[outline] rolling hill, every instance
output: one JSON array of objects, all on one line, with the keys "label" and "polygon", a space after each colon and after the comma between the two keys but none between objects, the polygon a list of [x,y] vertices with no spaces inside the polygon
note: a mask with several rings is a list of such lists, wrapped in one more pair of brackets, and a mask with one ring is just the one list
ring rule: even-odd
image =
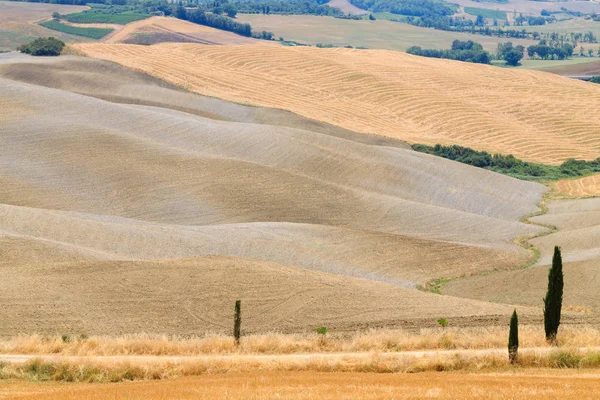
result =
[{"label": "rolling hill", "polygon": [[251,44],[261,43],[259,40],[238,35],[234,33],[221,30],[205,26],[174,18],[162,17],[154,17],[130,23],[115,32],[105,39],[104,42],[111,43],[152,44],[164,42],[172,42],[195,43],[213,45],[228,45]]},{"label": "rolling hill", "polygon": [[[544,229],[518,222],[520,217],[535,211],[545,187],[413,151],[395,139],[360,134],[278,110],[250,107],[189,93],[150,76],[108,62],[71,56],[43,60],[12,53],[0,55],[0,186],[0,268],[3,274],[0,288],[5,306],[0,311],[0,336],[29,332],[107,334],[134,332],[169,333],[228,332],[233,301],[239,297],[248,305],[246,321],[249,332],[309,330],[323,323],[339,331],[378,326],[433,326],[441,314],[460,325],[486,325],[508,317],[512,307],[418,292],[414,286],[440,276],[469,275],[492,268],[509,269],[526,263],[530,254],[512,242],[515,237],[540,233]],[[539,311],[523,307],[525,321],[539,320]]]},{"label": "rolling hill", "polygon": [[555,244],[562,248],[565,289],[563,305],[567,308],[581,309],[596,314],[600,309],[600,300],[597,295],[597,288],[599,283],[598,266],[600,262],[600,198],[590,198],[592,199],[566,200],[549,203],[548,214],[532,218],[534,222],[556,226],[558,231],[550,235],[539,237],[532,241],[541,251],[542,256],[538,264],[529,269],[491,274],[484,277],[473,277],[450,282],[443,292],[451,295],[456,294],[474,299],[512,303],[535,306],[539,306],[546,289],[548,269]]},{"label": "rolling hill", "polygon": [[437,144],[457,144],[482,150],[514,155],[521,159],[557,165],[569,158],[592,160],[600,156],[600,119],[597,110],[600,105],[600,86],[537,71],[512,70],[447,60],[429,59],[391,51],[343,49],[296,48],[272,46],[241,46],[225,47],[188,44],[162,44],[150,46],[91,44],[75,44],[76,49],[87,56],[109,60],[152,75],[202,94],[236,102],[288,110],[303,116],[359,132],[391,137],[414,143]]}]

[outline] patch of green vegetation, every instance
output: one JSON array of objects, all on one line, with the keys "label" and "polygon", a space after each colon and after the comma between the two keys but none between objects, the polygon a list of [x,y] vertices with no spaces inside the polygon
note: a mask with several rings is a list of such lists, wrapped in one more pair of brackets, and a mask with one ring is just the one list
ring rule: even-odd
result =
[{"label": "patch of green vegetation", "polygon": [[589,82],[596,83],[596,84],[600,84],[600,76],[595,76],[591,78]]},{"label": "patch of green vegetation", "polygon": [[61,19],[74,23],[80,23],[84,24],[89,23],[107,23],[124,25],[136,21],[148,18],[152,15],[146,14],[130,12],[111,13],[101,9],[92,9],[77,13],[61,15]]},{"label": "patch of green vegetation", "polygon": [[501,20],[507,20],[507,16],[506,11],[495,10],[487,9],[472,7],[464,7],[464,11],[468,14],[476,16],[480,16],[484,18],[494,19]]},{"label": "patch of green vegetation", "polygon": [[115,29],[107,28],[90,28],[78,27],[64,24],[58,21],[54,20],[51,20],[39,23],[39,25],[49,29],[73,35],[81,36],[95,39],[99,39],[111,33]]},{"label": "patch of green vegetation", "polygon": [[46,38],[39,38],[34,40],[28,44],[19,47],[18,50],[23,53],[28,54],[35,56],[59,56],[63,49],[65,45],[65,43],[53,37]]},{"label": "patch of green vegetation", "polygon": [[558,166],[541,164],[523,161],[511,155],[491,154],[484,151],[478,151],[457,145],[445,146],[438,144],[434,146],[416,144],[411,147],[417,151],[434,155],[477,167],[486,169],[524,180],[533,181],[553,181],[568,178],[579,177],[589,175],[600,172],[600,158],[593,161],[589,161],[570,159]]}]

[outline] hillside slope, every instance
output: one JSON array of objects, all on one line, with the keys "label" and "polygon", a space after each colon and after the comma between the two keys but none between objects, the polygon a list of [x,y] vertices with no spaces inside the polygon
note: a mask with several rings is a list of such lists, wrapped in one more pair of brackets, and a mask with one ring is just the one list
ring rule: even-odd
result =
[{"label": "hillside slope", "polygon": [[162,44],[154,46],[138,46],[95,44],[77,44],[76,48],[84,54],[117,62],[203,94],[233,101],[288,110],[307,117],[361,132],[395,137],[409,142],[455,144],[517,156],[522,159],[556,164],[569,158],[594,159],[600,156],[600,86],[536,71],[511,70],[489,66],[418,57],[391,51],[340,49],[296,48],[269,46],[252,46],[218,47],[187,44]]},{"label": "hillside slope", "polygon": [[509,272],[501,272],[483,277],[474,277],[451,282],[445,289],[444,293],[463,296],[480,300],[506,302],[535,306],[541,306],[541,301],[546,291],[548,268],[551,264],[554,246],[561,246],[564,265],[565,296],[564,303],[566,307],[582,308],[592,311],[597,315],[600,310],[600,299],[597,288],[600,283],[598,268],[600,264],[600,197],[580,200],[567,200],[549,203],[547,214],[531,219],[538,223],[556,226],[558,231],[550,235],[540,237],[531,241],[541,250],[541,257],[536,266],[528,269]]},{"label": "hillside slope", "polygon": [[146,19],[133,22],[116,31],[112,34],[105,38],[104,42],[111,43],[152,44],[164,42],[184,42],[214,45],[255,44],[260,42],[259,40],[246,37],[230,32],[209,27],[174,18],[164,17],[153,17]]},{"label": "hillside slope", "polygon": [[[276,110],[261,110],[183,92],[156,79],[107,62],[79,58],[37,59],[8,53],[0,57],[0,218],[0,266],[6,291],[17,286],[22,296],[8,295],[13,306],[0,309],[0,320],[29,321],[1,326],[0,334],[30,332],[37,319],[36,331],[87,330],[94,333],[133,332],[174,332],[165,324],[151,325],[164,319],[164,313],[177,316],[182,332],[227,328],[230,318],[224,313],[208,321],[182,317],[192,305],[206,314],[213,307],[222,308],[236,297],[251,298],[230,288],[238,275],[224,272],[211,281],[183,279],[224,261],[224,268],[246,262],[247,271],[267,269],[274,272],[244,281],[263,307],[282,314],[291,298],[270,292],[270,287],[292,288],[301,282],[323,281],[319,295],[336,301],[317,300],[314,291],[298,287],[293,301],[303,311],[277,325],[252,325],[257,330],[301,330],[317,321],[346,330],[368,325],[390,326],[440,315],[460,318],[464,325],[494,320],[509,307],[424,294],[410,288],[431,278],[475,273],[493,268],[511,268],[524,263],[530,254],[511,243],[514,237],[539,233],[541,228],[517,222],[522,215],[534,212],[545,187],[409,150],[400,142],[355,133]],[[79,280],[95,287],[92,298],[85,300],[86,289],[68,290]],[[111,306],[93,306],[86,315],[79,306],[104,297]],[[143,302],[145,290],[157,290],[156,302]],[[200,293],[220,299],[199,307]],[[406,306],[382,308],[382,303],[396,298]],[[126,302],[137,317],[115,311]],[[429,303],[430,312],[407,306]],[[153,272],[168,265],[172,273]],[[112,325],[96,322],[103,315]],[[41,276],[49,283],[41,290]],[[224,258],[206,259],[209,254]],[[166,290],[173,295],[157,296]]]}]

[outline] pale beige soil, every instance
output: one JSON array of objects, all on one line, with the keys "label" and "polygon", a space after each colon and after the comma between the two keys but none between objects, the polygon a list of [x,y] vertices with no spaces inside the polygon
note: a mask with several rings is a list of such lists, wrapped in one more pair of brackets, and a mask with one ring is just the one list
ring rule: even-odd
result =
[{"label": "pale beige soil", "polygon": [[[456,325],[493,325],[508,317],[513,307],[444,297],[416,291],[413,287],[434,277],[477,273],[492,268],[509,269],[525,263],[531,254],[512,243],[514,237],[539,233],[544,229],[518,222],[520,217],[535,211],[545,187],[408,150],[403,142],[355,133],[280,111],[247,107],[183,92],[156,79],[110,63],[70,56],[53,59],[37,59],[15,54],[0,55],[0,147],[3,153],[0,162],[0,268],[4,273],[0,285],[10,306],[0,308],[0,333],[6,336],[24,332],[88,334],[229,332],[233,301],[242,299],[246,307],[245,328],[250,332],[311,330],[323,324],[339,331],[382,326],[434,326],[439,316],[451,317]],[[539,323],[539,310],[523,308],[523,317]]]},{"label": "pale beige soil", "polygon": [[510,272],[502,272],[490,275],[457,280],[449,283],[443,293],[484,300],[513,303],[541,307],[547,284],[548,267],[551,263],[554,246],[561,246],[564,264],[565,284],[563,305],[587,314],[597,315],[600,310],[600,299],[597,288],[600,283],[598,271],[600,260],[600,198],[555,201],[548,204],[549,212],[545,215],[532,218],[533,222],[556,226],[559,230],[555,233],[532,240],[533,244],[541,250],[541,258],[537,265],[529,269]]}]

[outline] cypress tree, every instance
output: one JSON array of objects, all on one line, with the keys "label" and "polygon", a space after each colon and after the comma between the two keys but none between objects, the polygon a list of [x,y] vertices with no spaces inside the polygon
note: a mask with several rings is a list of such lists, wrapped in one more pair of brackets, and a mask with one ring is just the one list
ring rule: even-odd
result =
[{"label": "cypress tree", "polygon": [[236,345],[239,345],[240,341],[241,333],[241,300],[237,300],[235,304],[234,328],[234,336]]},{"label": "cypress tree", "polygon": [[518,334],[518,317],[515,309],[510,320],[509,340],[508,343],[509,360],[511,364],[515,364],[517,362],[518,354],[519,341]]},{"label": "cypress tree", "polygon": [[548,288],[546,296],[544,299],[544,321],[546,340],[551,343],[556,343],[556,338],[560,323],[564,283],[563,278],[561,251],[559,247],[555,246],[552,266],[549,271],[548,280]]}]

